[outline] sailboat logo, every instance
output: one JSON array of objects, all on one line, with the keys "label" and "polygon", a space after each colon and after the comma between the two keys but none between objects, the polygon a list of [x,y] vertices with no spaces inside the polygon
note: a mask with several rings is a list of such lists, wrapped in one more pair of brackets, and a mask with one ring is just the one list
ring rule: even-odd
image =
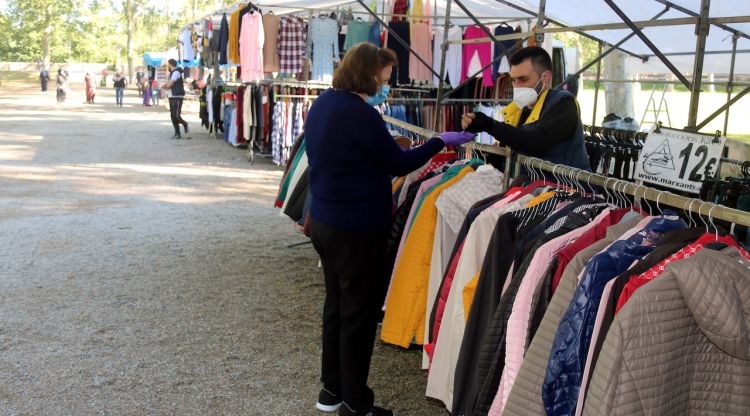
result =
[{"label": "sailboat logo", "polygon": [[665,139],[654,151],[646,154],[642,165],[645,173],[652,175],[657,175],[661,173],[659,170],[675,170],[673,158],[670,148],[668,139]]}]

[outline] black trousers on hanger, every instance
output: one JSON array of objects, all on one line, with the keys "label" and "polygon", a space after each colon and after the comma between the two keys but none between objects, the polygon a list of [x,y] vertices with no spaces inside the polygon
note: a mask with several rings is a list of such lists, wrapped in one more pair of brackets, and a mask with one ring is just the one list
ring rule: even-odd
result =
[{"label": "black trousers on hanger", "polygon": [[355,411],[367,411],[374,404],[374,392],[367,386],[370,364],[378,321],[385,296],[389,277],[385,268],[385,254],[387,231],[367,233],[348,231],[330,227],[311,218],[311,237],[314,247],[321,259],[325,275],[326,295],[323,314],[322,367],[321,381],[326,389],[333,393],[341,395],[345,404]]}]

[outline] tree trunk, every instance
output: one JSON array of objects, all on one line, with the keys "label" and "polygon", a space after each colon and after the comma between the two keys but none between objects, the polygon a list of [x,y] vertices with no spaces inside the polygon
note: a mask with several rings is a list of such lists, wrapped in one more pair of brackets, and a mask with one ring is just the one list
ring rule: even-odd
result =
[{"label": "tree trunk", "polygon": [[50,62],[50,46],[51,36],[53,29],[51,22],[51,12],[48,6],[45,10],[45,21],[46,25],[42,35],[42,65],[45,69],[49,70]]},{"label": "tree trunk", "polygon": [[[632,87],[632,83],[614,82],[604,83],[606,95],[606,114],[614,113],[622,118],[629,117],[635,118]],[[626,55],[620,51],[614,51],[604,59],[604,78],[611,80],[628,80],[626,68]]]},{"label": "tree trunk", "polygon": [[134,50],[135,26],[135,4],[133,0],[128,0],[125,4],[125,9],[127,29],[127,41],[126,50],[128,69],[128,80],[131,85],[133,83],[134,69]]}]

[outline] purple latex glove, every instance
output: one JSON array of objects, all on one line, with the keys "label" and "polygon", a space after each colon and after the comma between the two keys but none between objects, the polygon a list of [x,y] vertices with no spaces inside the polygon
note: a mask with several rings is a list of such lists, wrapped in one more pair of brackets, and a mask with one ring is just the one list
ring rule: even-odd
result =
[{"label": "purple latex glove", "polygon": [[475,138],[476,134],[464,131],[458,132],[445,132],[440,135],[440,138],[445,142],[446,146],[453,145],[460,145],[470,141]]}]

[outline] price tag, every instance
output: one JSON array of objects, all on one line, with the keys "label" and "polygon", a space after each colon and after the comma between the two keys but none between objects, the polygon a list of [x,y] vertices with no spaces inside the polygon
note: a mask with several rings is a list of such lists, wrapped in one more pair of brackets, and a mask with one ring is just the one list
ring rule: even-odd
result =
[{"label": "price tag", "polygon": [[650,132],[640,153],[635,172],[635,179],[683,191],[694,193],[699,193],[705,175],[713,176],[718,168],[726,138],[709,135],[681,131],[662,127],[658,133],[654,127]]}]

